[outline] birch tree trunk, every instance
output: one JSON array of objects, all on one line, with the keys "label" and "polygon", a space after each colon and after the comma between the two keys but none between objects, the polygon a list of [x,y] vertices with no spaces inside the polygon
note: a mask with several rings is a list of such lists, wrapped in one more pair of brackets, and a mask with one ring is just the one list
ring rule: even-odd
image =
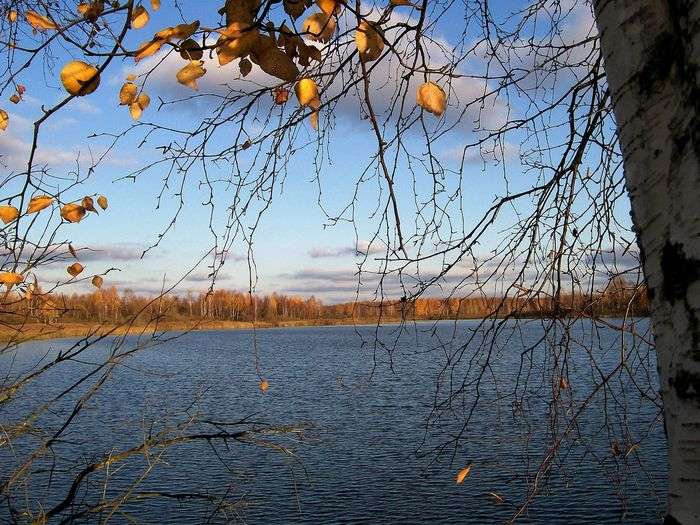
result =
[{"label": "birch tree trunk", "polygon": [[627,186],[632,206],[632,214],[649,289],[669,449],[669,475],[668,512],[665,523],[687,525],[700,523],[700,1],[694,0],[594,0],[609,85],[613,98]]}]

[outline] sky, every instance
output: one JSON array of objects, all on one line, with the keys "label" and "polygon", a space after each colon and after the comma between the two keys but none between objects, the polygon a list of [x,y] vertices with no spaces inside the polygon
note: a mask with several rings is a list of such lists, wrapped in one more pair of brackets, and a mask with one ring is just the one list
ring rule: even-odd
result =
[{"label": "sky", "polygon": [[[332,127],[319,152],[313,144],[317,136],[306,122],[301,124],[296,139],[312,145],[294,155],[255,234],[253,248],[257,291],[314,296],[331,303],[353,300],[357,286],[357,269],[366,251],[370,260],[384,252],[382,241],[370,242],[379,222],[376,213],[378,185],[375,178],[359,188],[355,208],[356,225],[329,220],[351,202],[356,183],[378,149],[368,120],[362,119],[358,99],[349,96],[321,117],[321,124]],[[163,158],[157,147],[174,139],[159,131],[142,140],[142,128],[132,129],[105,157],[78,192],[104,194],[109,198],[109,209],[61,231],[61,238],[71,239],[89,273],[100,273],[113,266],[120,270],[109,273],[106,283],[141,293],[154,293],[180,280],[199,261],[205,258],[178,286],[177,291],[202,291],[210,285],[211,252],[214,240],[208,226],[211,212],[207,187],[200,184],[204,173],[192,167],[184,186],[184,209],[157,246],[143,254],[169,225],[181,199],[177,184],[163,191],[164,165],[158,165],[136,177],[129,177],[143,165]],[[190,97],[194,92],[174,81],[174,74],[184,62],[174,54],[164,59],[162,53],[135,64],[132,58],[116,59],[104,73],[97,92],[75,99],[46,122],[40,136],[37,160],[59,178],[56,189],[63,189],[77,172],[83,175],[91,159],[103,155],[115,131],[129,129],[132,124],[127,108],[117,106],[117,94],[128,73],[144,74],[155,63],[165,60],[148,78],[146,89],[153,101],[140,120],[186,129],[217,109],[220,99],[211,96],[159,108],[158,102]],[[3,178],[25,166],[33,122],[49,107],[66,97],[57,76],[62,62],[80,56],[72,50],[57,50],[48,70],[39,64],[20,74],[17,80],[28,87],[20,105],[6,103],[9,92],[4,92],[2,106],[10,115],[10,128],[0,136],[0,150]],[[501,163],[487,153],[484,158],[469,152],[461,179],[453,172],[445,173],[445,186],[463,189],[464,224],[474,223],[507,187],[511,190],[533,186],[538,177],[519,164],[517,138],[504,146]],[[438,136],[430,147],[447,168],[458,170],[464,144],[474,139],[475,109],[465,104],[484,89],[483,81],[464,77],[452,84],[447,115],[430,123],[439,134],[465,110],[466,115],[452,131]],[[201,1],[181,3],[181,11],[168,10],[166,0],[144,29],[130,32],[126,43],[133,48],[163,27],[200,18],[211,24],[220,2]],[[432,177],[418,162],[410,173],[407,163],[400,161],[396,183],[399,206],[408,231],[421,231],[415,216],[414,190],[423,195],[431,189]],[[222,66],[206,60],[207,75],[200,81],[199,93],[225,93],[224,83],[245,89],[254,82],[273,86],[277,82],[254,66],[249,84],[239,82],[237,65]],[[217,288],[247,290],[250,282],[250,255],[244,242],[236,242],[227,253],[227,259],[217,276]],[[433,29],[436,44],[428,48],[431,64],[449,63],[446,51],[459,41],[464,25],[451,23],[461,12],[455,11]],[[495,125],[523,110],[517,102],[493,98],[480,112],[485,126]],[[214,226],[221,234],[234,195],[231,186],[215,184]],[[586,7],[574,9],[565,20],[565,30],[576,39],[593,31],[590,15]],[[387,103],[389,90],[382,88],[382,79],[393,71],[380,67],[371,75],[379,113]],[[425,151],[425,136],[410,131],[404,139],[406,148],[418,156]],[[496,226],[483,243],[484,252],[496,247],[502,234]],[[42,278],[51,281],[63,279],[62,266],[47,269]],[[231,131],[225,129],[211,140],[218,145],[232,140]],[[377,278],[365,275],[363,293],[371,296]],[[482,67],[476,53],[474,62],[459,67],[465,75]],[[211,175],[231,173],[231,166],[210,165]],[[503,13],[520,7],[519,1],[498,3]],[[266,128],[263,120],[248,124],[252,134]],[[498,219],[504,225],[515,216],[509,211]],[[394,12],[408,21],[415,11]],[[71,290],[84,291],[87,285],[77,283]],[[386,189],[378,197],[384,203]]]}]

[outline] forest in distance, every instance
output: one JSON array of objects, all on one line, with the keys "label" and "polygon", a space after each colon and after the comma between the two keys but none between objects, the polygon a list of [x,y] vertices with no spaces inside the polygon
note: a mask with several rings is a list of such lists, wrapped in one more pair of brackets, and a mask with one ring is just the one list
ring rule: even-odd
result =
[{"label": "forest in distance", "polygon": [[20,297],[2,312],[2,324],[8,327],[21,323],[35,323],[47,325],[59,325],[63,323],[92,324],[118,324],[134,318],[138,323],[149,324],[155,321],[186,324],[201,321],[244,323],[260,322],[264,326],[282,326],[290,324],[342,324],[358,322],[386,322],[406,320],[472,319],[494,316],[509,317],[545,317],[566,314],[595,317],[647,317],[649,305],[645,287],[633,284],[617,275],[603,289],[589,293],[563,294],[556,300],[544,293],[534,294],[525,289],[516,290],[524,295],[489,296],[482,293],[469,296],[445,298],[391,299],[325,304],[314,296],[304,297],[274,293],[252,296],[245,292],[225,290],[154,297],[135,293],[128,289],[121,292],[115,287],[107,287],[88,293],[58,294],[33,294],[30,298]]}]

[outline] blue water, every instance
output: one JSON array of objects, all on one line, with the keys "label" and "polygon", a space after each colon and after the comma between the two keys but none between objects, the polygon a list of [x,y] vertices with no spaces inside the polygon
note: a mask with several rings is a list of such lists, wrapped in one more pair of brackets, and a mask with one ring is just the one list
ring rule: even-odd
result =
[{"label": "blue water", "polygon": [[[193,418],[230,422],[248,416],[262,424],[308,426],[303,442],[272,437],[276,442],[295,449],[292,457],[271,448],[233,442],[218,442],[174,445],[150,464],[141,454],[111,469],[107,484],[104,470],[90,476],[75,501],[95,504],[103,490],[108,497],[115,498],[136,478],[149,471],[134,491],[196,492],[216,496],[227,494],[231,507],[217,509],[203,502],[148,498],[124,503],[113,513],[91,514],[85,522],[182,523],[242,521],[260,523],[503,523],[513,516],[536,478],[540,489],[518,521],[524,523],[658,523],[663,514],[666,484],[666,447],[657,399],[654,353],[644,343],[610,329],[581,322],[552,334],[550,345],[538,344],[544,332],[541,322],[510,321],[491,347],[478,331],[478,321],[422,323],[405,327],[331,327],[257,330],[260,370],[271,386],[265,395],[258,388],[251,330],[189,333],[171,342],[142,351],[124,361],[80,413],[45,458],[37,461],[27,483],[16,485],[11,498],[17,508],[48,509],[64,497],[77,470],[107,453],[136,445],[148,434]],[[0,409],[0,422],[6,427],[30,407],[53,396],[101,362],[111,349],[120,353],[137,346],[137,338],[128,338],[121,346],[111,340],[85,352],[78,362],[57,366]],[[4,481],[30,445],[49,435],[74,407],[78,394],[70,393],[37,420],[35,431],[0,448],[0,482]],[[12,377],[70,347],[74,340],[30,343],[0,360],[0,378]],[[552,405],[553,383],[546,371],[566,358],[569,386]],[[554,434],[564,438],[547,476],[536,477],[537,470],[551,449]],[[619,364],[623,352],[628,365],[598,390],[595,385]],[[471,463],[472,473],[461,486],[453,482],[457,470]],[[436,412],[432,409],[463,384],[466,388]],[[5,500],[0,504],[0,522],[13,521]],[[97,373],[76,390],[83,394],[99,378]],[[572,417],[589,397],[574,426],[564,435]],[[624,452],[613,456],[610,443],[618,441]],[[476,400],[477,404],[467,429],[461,428]],[[452,368],[450,357],[463,350],[461,361]],[[199,424],[186,431],[214,430],[211,426]],[[506,500],[499,505],[490,494],[494,492]],[[464,429],[456,446],[453,438]]]}]

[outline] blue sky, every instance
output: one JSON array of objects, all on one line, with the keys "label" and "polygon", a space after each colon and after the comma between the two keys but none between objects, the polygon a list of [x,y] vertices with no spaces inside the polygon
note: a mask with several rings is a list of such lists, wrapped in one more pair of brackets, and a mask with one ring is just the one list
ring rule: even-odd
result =
[{"label": "blue sky", "polygon": [[[374,215],[379,187],[375,179],[360,188],[355,211],[356,225],[341,221],[332,226],[323,208],[334,216],[351,199],[356,183],[377,149],[368,121],[361,119],[358,98],[349,97],[321,117],[321,125],[332,126],[328,140],[322,145],[323,161],[319,170],[323,207],[318,206],[319,187],[314,166],[319,151],[313,146],[300,151],[288,165],[283,185],[276,188],[272,206],[265,214],[255,235],[254,249],[259,291],[314,295],[330,303],[354,298],[358,256],[355,247],[365,250],[379,221]],[[180,199],[172,186],[158,202],[165,170],[158,166],[134,179],[122,179],[147,162],[161,158],[156,147],[171,140],[164,132],[152,135],[141,144],[142,129],[135,129],[119,142],[80,190],[83,194],[102,193],[110,198],[110,210],[61,231],[77,247],[98,250],[84,257],[88,272],[96,273],[113,266],[122,270],[108,276],[107,283],[149,294],[178,278],[213,247],[213,238],[208,229],[210,207],[204,205],[208,192],[199,186],[203,175],[192,168],[187,178],[184,211],[160,244],[141,259],[142,250],[153,244],[171,219]],[[54,175],[63,176],[76,170],[75,157],[79,152],[83,171],[90,155],[102,155],[110,139],[88,136],[128,129],[133,123],[126,108],[117,106],[117,92],[128,73],[142,73],[163,56],[158,55],[135,65],[132,59],[117,59],[103,75],[100,87],[93,95],[76,99],[49,120],[40,137],[39,161],[46,164]],[[505,162],[483,161],[471,152],[460,179],[455,172],[445,174],[445,186],[462,189],[465,226],[479,218],[495,197],[504,194],[506,182],[512,191],[535,184],[536,174],[523,171],[517,159],[518,135],[506,145]],[[6,173],[20,169],[25,160],[32,122],[41,114],[41,105],[51,106],[65,97],[56,72],[72,54],[60,51],[48,76],[35,66],[17,78],[28,89],[20,105],[1,104],[10,113],[11,128],[0,136],[0,152]],[[194,92],[174,82],[174,73],[182,64],[180,57],[171,57],[150,76],[146,88],[153,102],[141,120],[187,128],[216,108],[217,98],[207,98],[158,109],[158,98],[169,100],[190,96]],[[198,18],[213,26],[219,2],[185,2],[181,14],[168,10],[166,1],[144,29],[132,31],[127,40],[132,49],[163,27]],[[418,166],[411,175],[405,161],[398,161],[396,187],[407,233],[412,234],[415,208],[412,196],[414,185],[420,196],[431,190],[432,176]],[[458,169],[462,146],[475,138],[472,121],[476,114],[470,109],[460,125],[430,145],[447,168]],[[218,277],[217,287],[247,289],[249,277],[246,243],[236,242]],[[436,131],[448,124],[484,86],[482,81],[465,79],[453,84],[447,116],[430,122]],[[208,74],[200,81],[200,93],[223,93],[222,82],[235,83],[238,72],[236,63],[220,68],[213,62],[207,62]],[[226,185],[216,185],[214,226],[221,234],[232,195]],[[464,25],[447,23],[455,18],[448,15],[432,35],[447,47],[456,42]],[[567,19],[568,30],[577,35],[590,31],[592,22],[585,8],[574,11]],[[206,289],[209,280],[206,261],[180,286],[180,291]],[[494,98],[482,112],[485,123],[502,121],[508,109],[506,101]],[[514,215],[505,212],[480,249],[490,250],[499,242],[499,226],[506,226]],[[425,150],[425,137],[410,131],[404,139],[405,147],[417,156]],[[314,133],[305,122],[297,135],[300,141],[316,140]],[[255,67],[252,79],[272,86],[277,83]],[[431,49],[431,63],[449,62],[438,47]],[[387,100],[378,86],[376,104],[380,111]],[[60,269],[46,270],[46,280],[60,279]],[[467,74],[481,67],[475,57],[475,64],[467,64],[460,70]],[[231,167],[210,167],[213,173],[231,174]],[[264,128],[263,121],[248,125],[252,134]],[[226,130],[212,141],[223,145],[227,141]],[[392,72],[379,69],[373,76],[373,82]],[[518,7],[519,3],[498,3],[504,11]],[[297,103],[291,96],[288,104],[293,111]],[[368,278],[368,293],[377,283]],[[511,102],[513,115],[522,109]],[[373,249],[382,250],[383,242],[376,242]],[[379,202],[387,199],[384,189]],[[454,16],[464,17],[457,8]]]}]

